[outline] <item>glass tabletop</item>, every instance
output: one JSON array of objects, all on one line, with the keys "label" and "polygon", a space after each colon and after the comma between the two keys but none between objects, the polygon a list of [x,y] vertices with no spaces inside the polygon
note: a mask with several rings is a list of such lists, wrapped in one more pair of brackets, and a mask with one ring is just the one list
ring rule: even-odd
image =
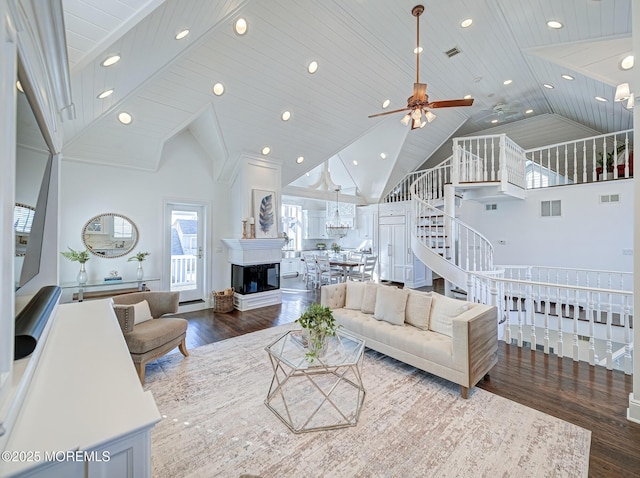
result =
[{"label": "glass tabletop", "polygon": [[265,349],[269,354],[293,368],[301,370],[319,367],[337,367],[357,364],[362,355],[365,344],[362,340],[340,331],[334,336],[328,338],[328,346],[326,354],[321,357],[317,357],[312,360],[305,355],[310,351],[304,345],[301,330],[293,330],[288,332],[269,345]]}]

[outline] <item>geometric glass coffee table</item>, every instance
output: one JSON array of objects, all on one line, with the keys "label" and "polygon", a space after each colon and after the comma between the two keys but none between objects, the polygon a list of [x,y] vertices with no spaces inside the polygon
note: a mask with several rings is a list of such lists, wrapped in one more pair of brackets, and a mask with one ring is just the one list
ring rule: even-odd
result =
[{"label": "geometric glass coffee table", "polygon": [[361,370],[365,345],[364,341],[340,331],[334,337],[330,337],[326,354],[311,361],[305,354],[309,351],[304,347],[300,329],[288,332],[266,347],[273,369],[273,376],[265,404],[271,410],[295,433],[333,429],[356,425],[358,420],[365,393],[361,377]]}]

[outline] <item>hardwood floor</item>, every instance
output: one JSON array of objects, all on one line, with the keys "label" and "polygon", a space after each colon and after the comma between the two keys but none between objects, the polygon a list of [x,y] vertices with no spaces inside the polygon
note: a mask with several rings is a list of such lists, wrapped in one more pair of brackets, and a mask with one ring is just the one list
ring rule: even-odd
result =
[{"label": "hardwood floor", "polygon": [[[619,371],[608,371],[602,367],[591,367],[583,362],[575,362],[567,358],[559,358],[505,344],[502,340],[499,344],[499,361],[492,371],[488,381],[481,381],[477,386],[493,393],[588,429],[592,432],[589,476],[598,478],[609,477],[640,476],[640,425],[627,421],[626,414],[629,394],[632,390],[632,378]],[[306,293],[283,293],[283,304],[245,312],[234,311],[228,314],[217,314],[209,310],[179,314],[189,321],[186,344],[191,348],[286,323],[292,322],[304,311],[308,304],[320,300],[316,292]]]}]

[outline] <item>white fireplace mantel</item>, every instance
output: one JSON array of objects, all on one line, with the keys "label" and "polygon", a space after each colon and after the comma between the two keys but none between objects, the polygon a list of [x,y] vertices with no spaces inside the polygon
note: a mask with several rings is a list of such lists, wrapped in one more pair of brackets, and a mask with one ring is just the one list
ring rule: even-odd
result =
[{"label": "white fireplace mantel", "polygon": [[283,238],[275,238],[271,239],[221,239],[229,250],[229,263],[241,265],[251,265],[273,263],[280,263],[282,258],[282,248],[285,242]]}]

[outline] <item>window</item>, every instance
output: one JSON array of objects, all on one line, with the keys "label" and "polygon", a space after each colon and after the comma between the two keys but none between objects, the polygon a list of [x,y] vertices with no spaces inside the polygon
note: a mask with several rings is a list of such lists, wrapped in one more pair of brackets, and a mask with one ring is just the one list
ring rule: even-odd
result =
[{"label": "window", "polygon": [[493,211],[497,210],[497,204],[495,203],[491,203],[493,204],[487,204],[485,205],[485,209],[488,211]]},{"label": "window", "polygon": [[550,200],[548,201],[541,201],[541,217],[557,217],[561,216],[561,200]]},{"label": "window", "polygon": [[289,243],[284,246],[284,249],[289,249],[298,250],[302,249],[302,233],[303,229],[302,212],[302,206],[282,204],[281,211],[282,231],[286,234],[290,241]]}]

